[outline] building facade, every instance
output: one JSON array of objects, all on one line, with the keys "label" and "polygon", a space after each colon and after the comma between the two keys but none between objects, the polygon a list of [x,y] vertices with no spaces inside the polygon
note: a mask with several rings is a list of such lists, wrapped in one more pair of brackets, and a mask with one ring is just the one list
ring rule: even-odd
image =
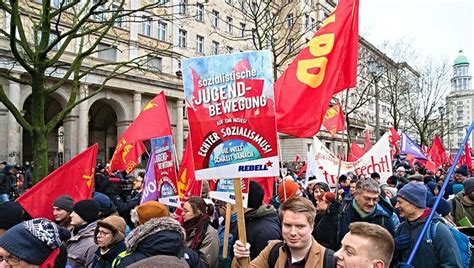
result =
[{"label": "building facade", "polygon": [[[451,79],[451,90],[446,98],[446,102],[447,128],[444,132],[443,139],[450,150],[456,151],[461,147],[464,137],[466,134],[466,130],[474,119],[474,94],[469,67],[470,64],[467,58],[462,53],[461,49],[453,64],[453,75]],[[471,135],[469,142],[471,146],[474,144],[474,137]]]},{"label": "building facade", "polygon": [[[119,138],[148,101],[161,91],[165,91],[178,158],[181,158],[188,130],[182,84],[180,59],[252,50],[258,47],[255,41],[259,31],[265,32],[265,27],[279,22],[275,34],[262,36],[262,49],[275,50],[278,44],[279,54],[274,58],[281,66],[275,73],[281,72],[292,60],[284,55],[296,55],[299,50],[314,34],[317,28],[334,9],[337,4],[335,0],[318,1],[314,0],[291,1],[273,2],[264,10],[259,5],[264,2],[230,0],[208,1],[160,0],[161,9],[142,11],[136,19],[114,21],[114,35],[108,36],[99,45],[99,51],[87,60],[86,64],[98,64],[129,60],[146,55],[151,51],[158,52],[141,68],[110,79],[99,93],[75,107],[48,137],[48,151],[51,169],[56,167],[94,143],[99,143],[98,162],[109,162]],[[18,164],[32,160],[31,139],[4,105],[0,103],[0,160]],[[0,78],[0,82],[7,96],[26,118],[31,118],[30,105],[32,101],[31,88],[10,80]],[[373,133],[374,103],[370,100],[365,107],[352,118],[353,128],[348,130],[363,144],[362,131],[367,128]],[[296,155],[305,156],[310,139],[296,139],[280,134],[280,148],[283,160],[294,160]],[[49,119],[64,108],[71,94],[71,84],[66,83],[47,97],[45,119]],[[12,75],[19,78],[27,76],[24,69],[14,62],[8,39],[0,35],[0,70],[10,70]],[[111,68],[102,68],[82,78],[78,98],[88,96],[101,86]],[[394,65],[391,60],[363,38],[360,39],[360,51],[370,51],[370,58]],[[329,137],[325,131],[321,131],[320,135],[327,145],[341,152],[345,147],[345,136]],[[68,45],[63,61],[72,61],[79,51],[81,45],[77,42]],[[382,130],[391,125],[386,110],[386,102],[380,101]],[[9,31],[11,17],[3,10],[1,15],[0,26],[4,31]],[[260,26],[249,20],[249,16],[263,16],[267,24]],[[125,8],[132,10],[140,7],[142,1],[126,1]],[[59,68],[50,77],[52,83],[68,70]],[[70,25],[66,20],[57,24],[59,31],[66,31]],[[61,1],[52,1],[52,9],[60,7]],[[359,65],[362,71],[368,59],[363,58]],[[31,4],[40,7],[42,0],[34,0]],[[114,9],[114,2],[102,8]],[[276,43],[281,36],[284,43]]]}]

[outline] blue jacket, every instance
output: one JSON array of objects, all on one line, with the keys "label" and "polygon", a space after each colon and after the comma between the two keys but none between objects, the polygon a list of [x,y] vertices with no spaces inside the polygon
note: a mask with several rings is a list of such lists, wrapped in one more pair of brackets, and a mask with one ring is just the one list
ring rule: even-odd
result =
[{"label": "blue jacket", "polygon": [[349,231],[349,227],[350,223],[355,222],[366,222],[375,224],[379,225],[383,227],[387,230],[394,236],[395,232],[395,225],[393,221],[392,216],[393,212],[389,211],[381,206],[380,204],[377,204],[375,210],[371,215],[364,219],[363,220],[350,202],[345,206],[341,206],[338,225],[338,246],[345,234]]},{"label": "blue jacket", "polygon": [[[436,233],[433,238],[433,243],[429,244],[427,241],[427,236],[423,239],[417,252],[413,260],[412,265],[417,268],[446,267],[462,267],[461,258],[457,244],[448,228],[444,223],[440,223],[436,229]],[[406,262],[413,248],[427,218],[423,218],[412,222],[406,221],[402,222],[399,226],[396,233],[397,236],[405,234],[410,235],[412,243],[410,247],[402,251],[395,251],[393,262],[395,264],[402,261]],[[435,213],[432,223],[436,221],[442,221],[441,217]]]}]

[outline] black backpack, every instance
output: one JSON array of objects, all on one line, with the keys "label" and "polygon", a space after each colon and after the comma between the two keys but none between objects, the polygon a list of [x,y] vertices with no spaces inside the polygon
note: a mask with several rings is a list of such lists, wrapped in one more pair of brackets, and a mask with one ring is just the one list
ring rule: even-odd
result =
[{"label": "black backpack", "polygon": [[[276,267],[275,266],[276,262],[279,256],[279,252],[280,248],[284,245],[284,242],[280,241],[273,246],[269,254],[268,260],[268,264],[270,268]],[[334,268],[336,265],[335,257],[334,255],[334,251],[330,249],[326,248],[324,255],[323,266],[325,268]]]}]

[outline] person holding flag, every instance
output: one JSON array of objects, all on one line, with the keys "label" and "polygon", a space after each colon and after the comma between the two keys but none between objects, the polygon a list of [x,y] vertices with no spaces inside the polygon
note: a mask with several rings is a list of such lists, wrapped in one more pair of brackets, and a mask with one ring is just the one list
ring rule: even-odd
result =
[{"label": "person holding flag", "polygon": [[131,219],[130,214],[131,210],[140,204],[144,188],[144,178],[145,172],[140,172],[137,177],[133,181],[133,185],[131,199],[126,203],[117,193],[113,193],[109,196],[117,208],[120,216],[124,218],[126,222],[130,229],[136,228]]}]

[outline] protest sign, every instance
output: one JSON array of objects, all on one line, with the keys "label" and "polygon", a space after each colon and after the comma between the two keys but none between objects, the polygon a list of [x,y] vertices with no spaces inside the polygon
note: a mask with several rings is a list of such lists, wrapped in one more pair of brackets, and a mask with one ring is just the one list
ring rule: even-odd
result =
[{"label": "protest sign", "polygon": [[[210,191],[210,197],[219,200],[223,201],[228,203],[235,204],[234,182],[233,179],[220,179],[217,184],[216,190],[214,191]],[[242,181],[242,187],[243,207],[247,208],[248,198],[248,186],[249,180],[250,179],[246,178],[245,179],[241,179]]]},{"label": "protest sign", "polygon": [[180,205],[177,186],[177,177],[175,164],[173,150],[173,145],[172,136],[164,136],[159,138],[151,140],[152,152],[154,154],[155,162],[154,164],[156,183],[158,201],[166,205],[178,207]]},{"label": "protest sign", "polygon": [[[391,156],[388,133],[386,133],[372,148],[356,161],[352,162],[345,162],[334,156],[318,138],[314,136],[313,151],[314,149],[313,159],[315,164],[307,168],[312,168],[312,172],[317,176],[320,181],[322,179],[334,188],[337,183],[337,175],[352,172],[357,175],[369,175],[374,172],[381,174],[381,183],[385,183],[387,178],[392,175],[392,167]],[[338,174],[339,163],[340,165],[340,171]]]},{"label": "protest sign", "polygon": [[197,180],[208,179],[258,177],[278,176],[279,172],[275,116],[272,68],[269,51],[259,51],[182,60],[183,79],[191,137],[193,141],[192,148],[195,167],[195,175]]}]

